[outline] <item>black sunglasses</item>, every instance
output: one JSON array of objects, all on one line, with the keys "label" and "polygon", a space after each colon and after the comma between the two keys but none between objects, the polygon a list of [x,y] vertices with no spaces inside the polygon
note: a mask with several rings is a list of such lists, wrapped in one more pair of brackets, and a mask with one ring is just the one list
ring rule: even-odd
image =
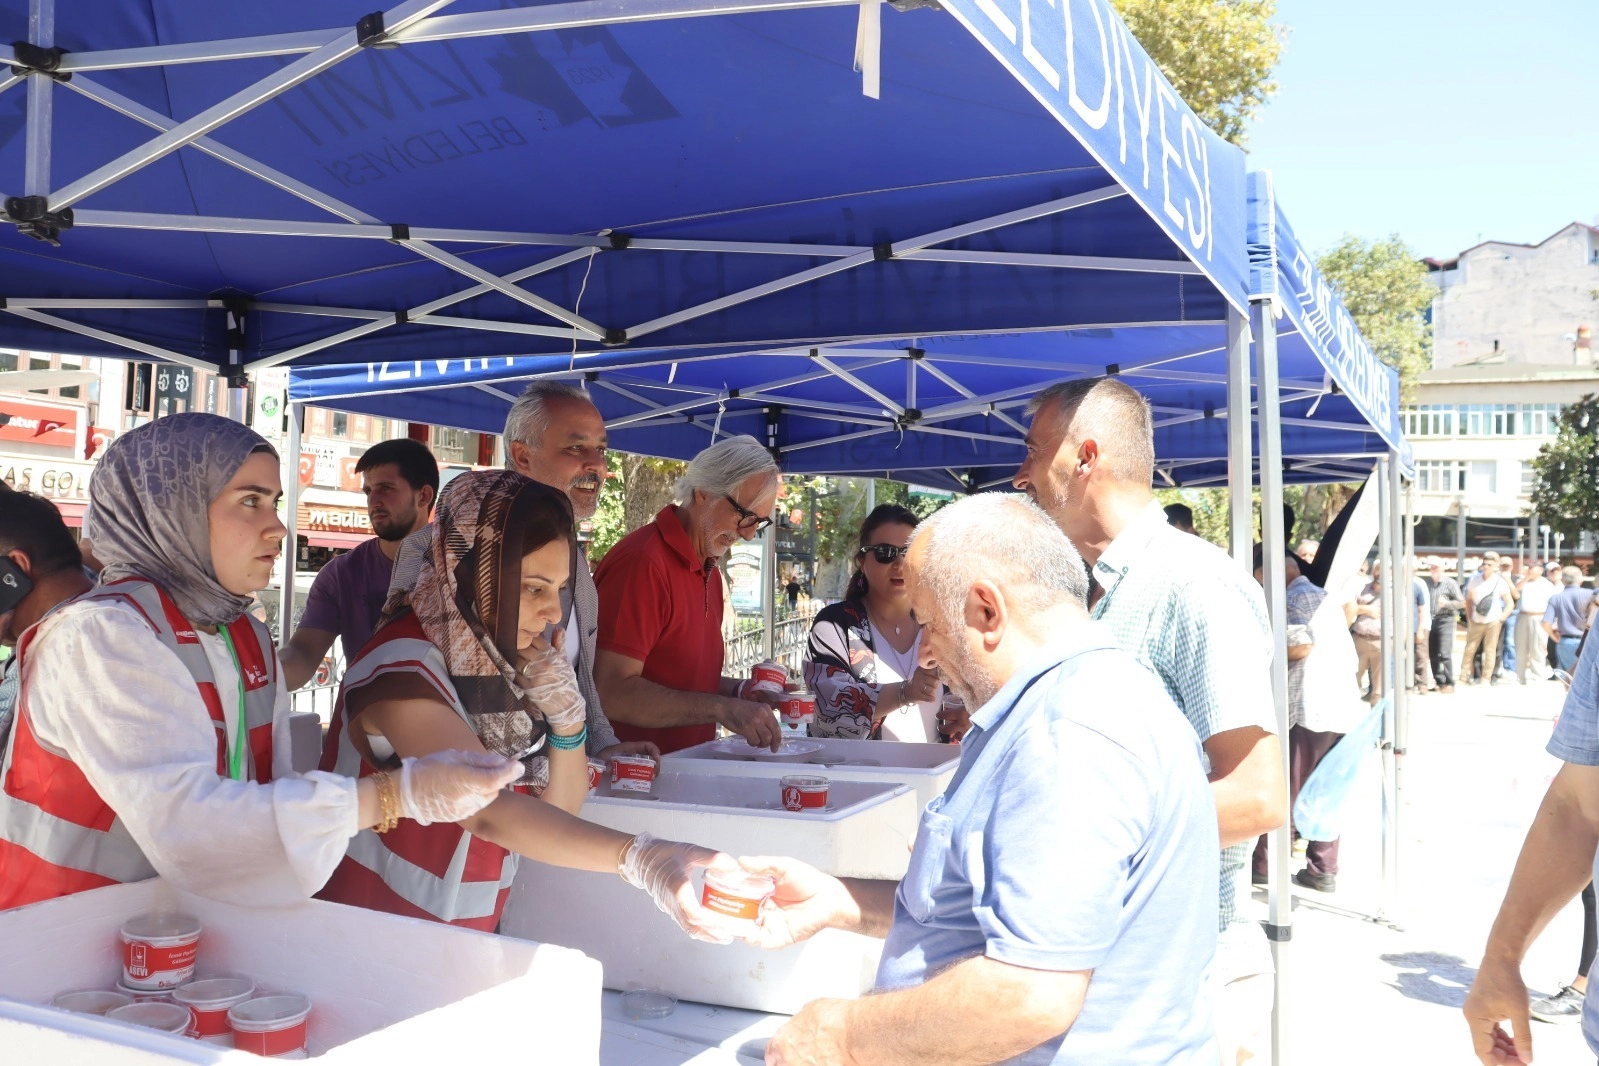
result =
[{"label": "black sunglasses", "polygon": [[884,543],[867,545],[860,548],[857,554],[864,555],[870,552],[878,563],[886,565],[891,564],[897,560],[905,557],[908,553],[908,546],[900,546]]},{"label": "black sunglasses", "polygon": [[742,506],[729,495],[724,494],[724,498],[740,517],[737,527],[741,532],[752,530],[758,535],[773,523],[770,517],[762,517]]}]

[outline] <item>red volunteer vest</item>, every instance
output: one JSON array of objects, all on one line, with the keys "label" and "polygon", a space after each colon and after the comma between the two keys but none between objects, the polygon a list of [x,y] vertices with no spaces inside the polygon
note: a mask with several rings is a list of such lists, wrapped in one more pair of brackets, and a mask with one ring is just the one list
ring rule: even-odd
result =
[{"label": "red volunteer vest", "polygon": [[[423,826],[404,818],[385,835],[366,828],[351,840],[347,854],[316,898],[412,917],[432,920],[487,932],[495,932],[518,866],[518,855],[447,822]],[[345,702],[351,692],[385,674],[412,674],[426,682],[463,719],[472,724],[449,678],[443,656],[427,638],[414,614],[407,614],[379,630],[346,671],[325,742],[320,769],[362,779],[377,771],[359,752],[350,737]]]},{"label": "red volunteer vest", "polygon": [[[37,626],[23,635],[16,652],[23,682],[14,723],[0,770],[0,910],[105,886],[147,879],[156,873],[116,813],[104,801],[66,753],[37,739],[28,716],[30,688],[25,659],[38,631]],[[226,777],[228,742],[222,699],[236,699],[236,693],[219,693],[197,632],[163,590],[145,579],[128,578],[97,588],[78,599],[107,601],[130,605],[193,677],[217,734],[216,773]],[[245,684],[244,711],[250,754],[244,761],[247,778],[264,783],[271,780],[273,719],[279,680],[278,660],[267,628],[247,614],[227,627],[239,657]],[[70,678],[45,678],[45,684],[70,684]],[[94,713],[93,706],[83,706],[80,713]]]}]

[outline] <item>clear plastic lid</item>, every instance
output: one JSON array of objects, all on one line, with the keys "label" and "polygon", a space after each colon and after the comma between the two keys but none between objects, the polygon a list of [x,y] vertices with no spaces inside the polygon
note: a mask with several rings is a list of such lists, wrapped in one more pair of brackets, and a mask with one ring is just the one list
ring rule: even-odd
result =
[{"label": "clear plastic lid", "polygon": [[675,1011],[677,1000],[673,994],[665,991],[653,989],[635,989],[622,995],[622,1010],[628,1017],[638,1020],[657,1019],[667,1017]]}]

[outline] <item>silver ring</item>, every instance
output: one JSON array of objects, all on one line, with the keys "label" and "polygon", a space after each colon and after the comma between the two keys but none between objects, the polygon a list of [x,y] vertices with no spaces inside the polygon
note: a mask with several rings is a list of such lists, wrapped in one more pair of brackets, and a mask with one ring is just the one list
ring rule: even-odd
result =
[{"label": "silver ring", "polygon": [[520,672],[524,677],[531,678],[533,675],[533,671],[534,663],[529,662],[523,666]]}]

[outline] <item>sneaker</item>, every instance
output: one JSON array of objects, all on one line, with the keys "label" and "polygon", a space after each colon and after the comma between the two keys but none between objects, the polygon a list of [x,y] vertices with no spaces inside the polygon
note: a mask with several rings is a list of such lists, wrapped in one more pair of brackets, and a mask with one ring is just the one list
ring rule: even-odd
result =
[{"label": "sneaker", "polygon": [[1331,893],[1336,891],[1336,875],[1316,873],[1307,868],[1297,871],[1292,880],[1298,885],[1321,892]]},{"label": "sneaker", "polygon": [[1562,988],[1557,994],[1532,1002],[1530,1008],[1531,1016],[1544,1022],[1560,1023],[1577,1021],[1582,1016],[1585,994],[1568,985]]}]

